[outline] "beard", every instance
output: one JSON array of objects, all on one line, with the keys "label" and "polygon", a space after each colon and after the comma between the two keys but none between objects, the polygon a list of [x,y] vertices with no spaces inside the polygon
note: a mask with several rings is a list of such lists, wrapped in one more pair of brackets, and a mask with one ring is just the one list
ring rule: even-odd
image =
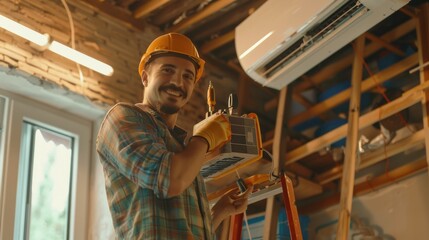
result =
[{"label": "beard", "polygon": [[167,114],[175,114],[181,109],[177,106],[169,106],[165,104],[160,106],[160,112]]},{"label": "beard", "polygon": [[[176,114],[180,109],[180,107],[173,104],[171,105],[168,103],[161,104],[163,103],[161,103],[159,107],[160,112],[167,114]],[[187,93],[182,89],[172,84],[168,84],[170,85],[167,85],[160,87],[159,91],[161,92],[166,91],[169,89],[174,90],[172,91],[180,92],[183,98],[186,99],[187,97]],[[175,101],[177,100],[173,100],[171,101]]]}]

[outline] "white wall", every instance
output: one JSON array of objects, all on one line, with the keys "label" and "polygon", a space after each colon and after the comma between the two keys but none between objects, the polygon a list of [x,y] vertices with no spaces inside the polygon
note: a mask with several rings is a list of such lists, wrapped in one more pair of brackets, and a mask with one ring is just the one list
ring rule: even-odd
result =
[{"label": "white wall", "polygon": [[[422,240],[429,239],[429,186],[428,171],[423,172],[389,186],[354,199],[352,207],[352,216],[358,217],[365,226],[369,226],[371,230],[375,231],[378,236],[384,236],[380,239],[397,240]],[[310,234],[310,239],[334,239],[338,217],[338,205],[336,205],[310,216],[311,219],[309,228]],[[352,228],[356,228],[358,224],[352,224]],[[360,238],[351,238],[349,233],[349,239],[362,239]],[[350,231],[350,233],[356,233],[356,231]],[[367,238],[371,240],[376,238]]]},{"label": "white wall", "polygon": [[[89,226],[88,239],[95,240],[111,240],[115,239],[115,236],[113,224],[108,206],[105,188],[104,174],[103,171],[102,166],[95,151],[93,159],[91,166],[90,181],[90,207]],[[94,139],[96,139],[98,130],[101,123],[99,120],[95,125],[94,129],[98,129],[94,134]]]}]

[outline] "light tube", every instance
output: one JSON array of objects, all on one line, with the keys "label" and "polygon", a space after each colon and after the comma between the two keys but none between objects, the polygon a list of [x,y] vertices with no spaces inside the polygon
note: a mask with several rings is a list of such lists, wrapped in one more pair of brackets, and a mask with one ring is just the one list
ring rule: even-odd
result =
[{"label": "light tube", "polygon": [[48,35],[39,33],[29,28],[10,19],[0,14],[0,27],[1,27],[29,41],[42,47],[48,46],[49,42],[49,37]]},{"label": "light tube", "polygon": [[107,76],[111,76],[112,75],[114,70],[113,69],[110,65],[104,63],[96,59],[84,54],[54,40],[49,46],[48,48],[49,50],[58,54],[68,59],[78,63],[89,68],[102,74]]},{"label": "light tube", "polygon": [[50,42],[50,38],[48,34],[42,34],[33,30],[10,19],[0,14],[0,26],[6,30],[11,32],[33,43],[42,47],[47,47],[47,49],[77,63],[100,73],[107,76],[112,76],[114,71],[111,66],[78,51],[54,40],[55,41]]}]

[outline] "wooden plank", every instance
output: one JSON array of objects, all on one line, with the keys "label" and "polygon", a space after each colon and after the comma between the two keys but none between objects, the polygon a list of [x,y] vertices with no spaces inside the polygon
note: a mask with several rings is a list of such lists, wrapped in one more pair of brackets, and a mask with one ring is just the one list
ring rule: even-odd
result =
[{"label": "wooden plank", "polygon": [[118,3],[116,4],[120,6],[128,9],[130,5],[134,3],[136,1],[134,0],[117,0]]},{"label": "wooden plank", "polygon": [[226,31],[223,29],[229,29],[233,28],[250,15],[253,11],[261,6],[267,0],[251,0],[253,1],[248,1],[230,11],[226,13],[221,17],[222,21],[212,21],[209,23],[195,29],[191,35],[191,38],[195,41],[200,41],[209,38],[214,35]]},{"label": "wooden plank", "polygon": [[[421,4],[420,10],[418,14],[417,29],[417,38],[419,61],[419,65],[421,66],[419,74],[420,74],[420,82],[423,84],[429,82],[429,66],[423,67],[429,60],[429,3]],[[426,153],[428,164],[429,162],[429,101],[429,92],[426,92],[422,101],[423,125],[425,133],[425,139]]]},{"label": "wooden plank", "polygon": [[[409,137],[397,142],[367,153],[361,155],[361,163],[357,167],[358,170],[360,170],[375,164],[385,159],[405,151],[420,144],[424,144],[425,133],[424,135],[424,130],[420,130]],[[321,185],[326,184],[341,177],[342,166],[338,166],[318,175],[315,178]]]},{"label": "wooden plank", "polygon": [[352,206],[353,192],[355,176],[356,163],[358,158],[359,151],[358,147],[360,103],[361,85],[363,70],[363,53],[365,45],[365,36],[363,34],[354,41],[354,58],[352,72],[352,88],[349,112],[347,137],[345,150],[344,165],[341,186],[341,194],[339,216],[336,239],[343,240],[347,240],[350,224]]},{"label": "wooden plank", "polygon": [[[287,118],[288,100],[291,98],[286,95],[292,91],[288,91],[288,87],[285,87],[280,90],[279,97],[279,102],[277,112],[273,145],[272,151],[273,155],[272,163],[273,167],[273,174],[276,176],[280,176],[280,174],[284,174],[284,162],[286,151],[286,145],[287,141],[286,136],[286,130],[284,127],[284,122]],[[267,239],[272,240],[276,238],[277,223],[278,217],[278,212],[280,208],[280,203],[275,200],[275,195],[267,199],[263,237],[263,239]]]},{"label": "wooden plank", "polygon": [[195,14],[190,17],[187,18],[175,25],[174,25],[165,31],[168,32],[184,32],[188,29],[193,25],[199,22],[201,22],[205,19],[209,17],[210,15],[214,14],[224,8],[235,2],[235,0],[224,0],[222,1],[217,1],[208,5],[207,7]]},{"label": "wooden plank", "polygon": [[235,37],[235,30],[233,30],[229,32],[210,41],[203,44],[200,49],[203,54],[206,54],[216,49],[229,43],[234,41]]},{"label": "wooden plank", "polygon": [[415,9],[412,7],[406,5],[406,6],[403,7],[399,10],[402,12],[412,18],[417,18],[417,14]]},{"label": "wooden plank", "polygon": [[369,32],[367,32],[366,34],[365,32],[365,37],[370,40],[381,45],[383,47],[396,54],[400,56],[405,56],[405,53],[400,49],[386,41],[380,38]]},{"label": "wooden plank", "polygon": [[171,1],[169,0],[147,0],[149,1],[145,1],[139,5],[133,13],[133,17],[137,19],[146,17],[153,11],[165,5]]},{"label": "wooden plank", "polygon": [[[354,186],[354,196],[359,196],[371,191],[374,191],[389,184],[397,182],[411,175],[422,171],[426,169],[428,165],[425,158],[423,158],[412,162],[406,165],[399,167],[384,174],[376,177],[365,182],[358,184]],[[317,212],[323,209],[325,209],[338,203],[340,198],[340,194],[336,194],[317,201],[317,204],[309,204],[300,208],[299,210],[301,214],[309,214]]]},{"label": "wooden plank", "polygon": [[137,29],[142,31],[145,30],[145,23],[134,18],[130,13],[126,12],[123,8],[117,7],[111,4],[107,1],[91,0],[86,0],[85,3],[91,5],[95,8],[102,12],[119,20],[123,23],[127,25],[132,26]]},{"label": "wooden plank", "polygon": [[[405,94],[401,97],[396,99],[395,100],[360,117],[359,122],[360,130],[374,123],[386,118],[411,106],[421,101],[423,95],[422,91],[412,89],[408,90],[409,94]],[[334,142],[343,138],[346,136],[347,128],[347,124],[327,133],[322,136],[311,141],[291,151],[286,154],[286,160],[285,164],[287,165],[297,161],[313,153],[318,151]],[[419,86],[415,88],[419,88]]]},{"label": "wooden plank", "polygon": [[[150,20],[152,24],[159,26],[165,25],[174,20],[175,19],[179,18],[181,15],[203,3],[206,0],[182,0],[180,1],[172,1],[169,5],[165,6],[162,10],[159,10],[157,14],[155,16],[151,16]],[[193,38],[192,39],[195,41]]]},{"label": "wooden plank", "polygon": [[[417,54],[413,54],[405,59],[378,73],[368,78],[362,82],[361,92],[365,92],[400,74],[402,73],[416,64],[417,64],[418,60]],[[298,124],[315,116],[319,116],[319,115],[348,100],[349,100],[351,92],[351,87],[315,105],[311,108],[307,110],[292,117],[289,122],[289,126],[295,126]]]}]

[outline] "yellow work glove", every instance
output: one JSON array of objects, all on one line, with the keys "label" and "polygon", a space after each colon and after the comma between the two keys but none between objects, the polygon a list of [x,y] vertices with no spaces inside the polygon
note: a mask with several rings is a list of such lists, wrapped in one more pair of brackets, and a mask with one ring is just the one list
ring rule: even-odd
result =
[{"label": "yellow work glove", "polygon": [[219,147],[220,147],[231,139],[231,126],[228,120],[224,114],[216,113],[202,121],[196,124],[193,129],[193,136],[198,136],[204,138],[208,143],[208,152],[210,152]]}]

